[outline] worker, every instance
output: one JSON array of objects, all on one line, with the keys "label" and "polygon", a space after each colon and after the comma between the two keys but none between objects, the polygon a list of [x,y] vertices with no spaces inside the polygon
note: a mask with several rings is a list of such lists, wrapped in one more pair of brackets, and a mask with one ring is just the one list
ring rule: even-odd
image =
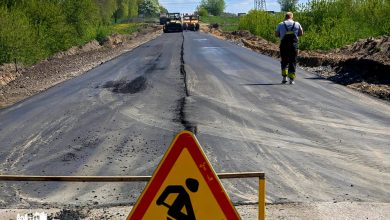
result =
[{"label": "worker", "polygon": [[292,12],[287,12],[285,16],[285,20],[283,22],[279,23],[277,27],[275,32],[275,36],[280,38],[280,47],[281,65],[281,69],[283,78],[282,83],[283,84],[287,83],[287,76],[289,79],[289,83],[294,85],[294,80],[296,77],[296,67],[298,51],[298,37],[303,35],[303,30],[300,24],[294,21]]}]

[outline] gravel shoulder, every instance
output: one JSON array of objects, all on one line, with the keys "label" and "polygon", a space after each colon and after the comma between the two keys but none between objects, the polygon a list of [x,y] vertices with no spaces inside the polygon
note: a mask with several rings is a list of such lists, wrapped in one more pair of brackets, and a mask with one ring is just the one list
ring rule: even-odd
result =
[{"label": "gravel shoulder", "polygon": [[[343,202],[337,203],[330,203],[325,202],[321,203],[299,203],[277,204],[268,204],[266,208],[266,219],[325,219],[343,220],[376,219],[386,219],[390,214],[390,204],[386,203]],[[110,207],[94,209],[85,208],[71,209],[62,209],[64,210],[50,208],[46,209],[0,209],[0,213],[1,219],[7,220],[16,218],[17,214],[28,214],[38,212],[44,212],[48,215],[49,219],[54,218],[65,220],[78,218],[91,220],[96,219],[108,220],[109,219],[122,219],[126,218],[133,206],[117,206],[115,207]],[[254,205],[239,205],[235,207],[243,219],[257,219],[258,213],[258,208],[256,204]]]}]

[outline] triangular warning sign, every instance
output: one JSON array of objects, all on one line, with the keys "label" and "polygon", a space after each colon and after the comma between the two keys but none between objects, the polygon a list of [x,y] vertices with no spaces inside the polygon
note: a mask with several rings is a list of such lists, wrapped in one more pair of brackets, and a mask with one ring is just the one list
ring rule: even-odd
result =
[{"label": "triangular warning sign", "polygon": [[130,220],[138,220],[142,219],[146,220],[187,219],[191,220],[216,219],[227,219],[231,220],[240,219],[238,214],[227,195],[211,165],[205,155],[195,136],[190,131],[181,131],[175,138],[160,163],[127,219]]}]

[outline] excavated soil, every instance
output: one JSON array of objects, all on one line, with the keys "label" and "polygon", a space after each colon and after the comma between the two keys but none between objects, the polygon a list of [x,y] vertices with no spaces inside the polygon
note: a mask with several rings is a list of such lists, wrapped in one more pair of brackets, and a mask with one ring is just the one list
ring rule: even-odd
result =
[{"label": "excavated soil", "polygon": [[[25,68],[21,66],[13,64],[0,65],[0,108],[4,108],[25,99],[49,88],[57,84],[82,74],[124,53],[129,51],[138,46],[162,34],[161,26],[155,25],[151,25],[140,31],[129,35],[119,35],[117,34],[107,37],[101,44],[95,40],[79,47],[73,47],[66,51],[57,53],[50,58],[30,67]],[[144,88],[145,84],[142,80],[138,82],[127,82],[116,84],[118,88],[113,88],[114,92],[129,93],[134,93]]]},{"label": "excavated soil", "polygon": [[[301,67],[319,76],[359,91],[390,102],[390,36],[383,36],[378,38],[373,38],[363,39],[345,47],[329,51],[300,51],[298,59],[298,62]],[[253,35],[247,31],[242,31],[224,32],[218,29],[218,25],[207,25],[203,24],[201,30],[204,32],[210,33],[220,39],[231,41],[239,45],[244,46],[260,53],[276,58],[280,58],[278,45]]]}]

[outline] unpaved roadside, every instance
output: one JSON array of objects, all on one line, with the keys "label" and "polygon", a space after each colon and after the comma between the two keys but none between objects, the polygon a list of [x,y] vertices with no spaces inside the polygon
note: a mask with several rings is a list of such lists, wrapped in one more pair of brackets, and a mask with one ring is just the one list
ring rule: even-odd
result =
[{"label": "unpaved roadside", "polygon": [[[390,101],[390,78],[387,73],[390,73],[390,36],[383,36],[378,38],[373,38],[363,39],[339,49],[328,51],[301,51],[298,58],[299,65],[304,69],[316,74],[319,78],[324,78],[356,90],[384,100]],[[207,24],[201,24],[201,31],[211,34],[220,39],[230,41],[252,50],[275,58],[279,58],[279,50],[278,45],[251,34],[247,31],[242,31],[224,32]]]},{"label": "unpaved roadside", "polygon": [[[325,219],[343,220],[386,219],[390,214],[390,204],[386,203],[343,202],[337,203],[331,203],[323,202],[321,203],[298,203],[276,204],[268,204],[266,207],[266,219]],[[17,214],[26,214],[38,212],[44,212],[49,215],[49,219],[54,218],[64,220],[82,219],[93,220],[115,220],[120,220],[125,219],[131,210],[132,206],[119,206],[115,207],[110,207],[95,209],[84,208],[72,209],[62,209],[64,210],[49,208],[51,209],[0,209],[0,213],[1,219],[7,220],[10,219],[16,219]],[[258,219],[258,208],[256,204],[252,205],[238,205],[236,208],[242,218],[250,220]]]},{"label": "unpaved roadside", "polygon": [[101,45],[95,40],[81,47],[74,47],[65,52],[61,52],[48,59],[28,68],[18,68],[18,72],[16,72],[16,66],[11,64],[0,66],[0,108],[4,108],[27,98],[45,90],[57,84],[82,74],[116,57],[137,47],[142,44],[151,40],[159,36],[162,32],[161,26],[155,25],[151,25],[140,31],[129,35],[114,35],[107,38],[105,42]]}]

